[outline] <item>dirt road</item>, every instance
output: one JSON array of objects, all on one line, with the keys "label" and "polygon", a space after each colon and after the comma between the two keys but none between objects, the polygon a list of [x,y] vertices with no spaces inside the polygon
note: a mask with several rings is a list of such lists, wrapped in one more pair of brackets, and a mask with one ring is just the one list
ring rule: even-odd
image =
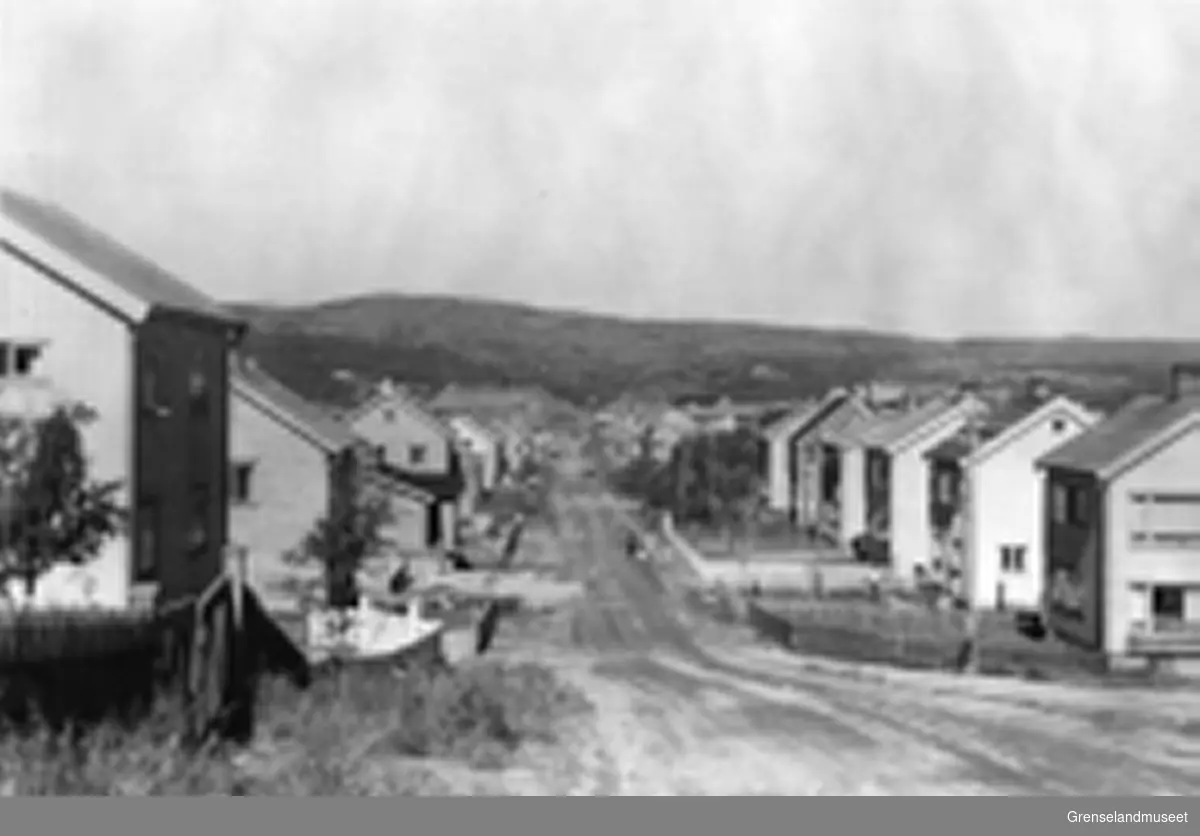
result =
[{"label": "dirt road", "polygon": [[1200,693],[1120,691],[867,669],[802,658],[757,642],[742,629],[714,624],[692,615],[654,572],[642,569],[624,556],[622,514],[616,502],[598,489],[579,485],[556,496],[557,531],[541,533],[587,590],[544,644],[523,646],[542,661],[550,660],[585,689],[599,709],[583,761],[572,766],[576,785],[556,792],[634,795],[861,794],[928,795],[1051,794],[1192,794],[1200,792]]}]

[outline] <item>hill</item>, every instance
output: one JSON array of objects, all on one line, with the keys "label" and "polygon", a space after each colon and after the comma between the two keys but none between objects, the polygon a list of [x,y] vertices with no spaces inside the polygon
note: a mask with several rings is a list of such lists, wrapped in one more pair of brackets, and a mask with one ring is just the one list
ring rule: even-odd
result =
[{"label": "hill", "polygon": [[244,304],[231,306],[254,326],[246,348],[283,380],[310,397],[336,403],[348,400],[355,388],[339,370],[349,370],[367,379],[389,376],[414,385],[475,384],[537,385],[576,403],[605,402],[627,391],[724,392],[738,399],[764,400],[813,394],[834,385],[878,377],[928,381],[1041,373],[1060,378],[1065,386],[1112,394],[1158,386],[1169,362],[1200,359],[1200,342],[1105,340],[1085,338],[933,340],[864,331],[793,328],[740,322],[637,320],[450,297],[377,294],[296,307]]}]

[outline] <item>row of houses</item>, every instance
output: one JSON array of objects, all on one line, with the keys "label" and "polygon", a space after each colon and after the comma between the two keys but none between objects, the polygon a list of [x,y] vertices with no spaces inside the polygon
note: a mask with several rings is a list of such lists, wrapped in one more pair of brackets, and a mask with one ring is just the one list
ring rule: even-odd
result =
[{"label": "row of houses", "polygon": [[1138,397],[1106,416],[1035,381],[1004,405],[982,398],[969,385],[919,401],[878,403],[862,390],[841,389],[776,421],[764,432],[768,455],[767,493],[769,505],[847,548],[866,541],[877,547],[899,579],[916,579],[923,575],[953,579],[957,594],[974,608],[1007,607],[1042,611],[1057,635],[1114,659],[1159,654],[1200,654],[1200,397],[1188,386],[1193,368],[1173,366],[1165,393]]},{"label": "row of houses", "polygon": [[434,408],[385,381],[374,394],[349,413],[339,414],[310,402],[278,381],[240,351],[247,327],[201,292],[60,208],[7,190],[0,204],[0,412],[35,419],[67,400],[88,404],[98,418],[82,430],[92,472],[99,479],[120,481],[130,517],[126,532],[106,543],[90,568],[97,603],[120,608],[149,594],[171,598],[200,591],[220,572],[227,543],[247,547],[252,581],[268,584],[283,555],[297,548],[318,520],[333,513],[367,484],[383,491],[394,514],[387,534],[399,553],[453,548],[463,517],[503,477],[504,451],[520,454],[519,445],[462,411]]}]

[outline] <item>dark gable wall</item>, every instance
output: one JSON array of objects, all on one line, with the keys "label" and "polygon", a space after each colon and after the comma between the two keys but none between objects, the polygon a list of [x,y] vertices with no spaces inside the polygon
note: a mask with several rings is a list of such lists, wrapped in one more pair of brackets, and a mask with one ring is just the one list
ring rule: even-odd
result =
[{"label": "dark gable wall", "polygon": [[[135,576],[135,580],[158,580],[162,600],[199,592],[220,573],[228,523],[226,496],[229,412],[227,331],[215,322],[179,315],[155,313],[138,329],[136,387],[138,426],[135,445],[135,472],[137,480],[134,525],[139,534],[145,524],[153,525],[157,554],[157,578]],[[205,395],[193,400],[191,389],[193,371],[204,375]],[[154,378],[154,394],[162,415],[149,408],[146,400],[150,377]],[[148,542],[140,536],[135,538],[135,567]],[[147,512],[151,502],[158,508],[154,523]]]}]

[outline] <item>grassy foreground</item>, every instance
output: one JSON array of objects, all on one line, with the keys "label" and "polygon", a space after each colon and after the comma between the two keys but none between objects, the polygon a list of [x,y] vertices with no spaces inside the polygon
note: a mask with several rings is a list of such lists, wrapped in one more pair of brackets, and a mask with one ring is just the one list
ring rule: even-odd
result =
[{"label": "grassy foreground", "polygon": [[584,695],[559,681],[550,669],[532,664],[481,663],[453,671],[423,672],[403,676],[386,667],[352,667],[323,677],[302,694],[279,682],[265,685],[256,742],[246,750],[216,745],[189,754],[179,746],[177,710],[165,704],[151,721],[131,729],[112,724],[84,733],[54,736],[41,732],[0,739],[0,795],[405,795],[440,794],[426,771],[418,768],[423,759],[455,760],[479,769],[503,768],[525,742],[552,742],[563,720],[592,710]]}]

